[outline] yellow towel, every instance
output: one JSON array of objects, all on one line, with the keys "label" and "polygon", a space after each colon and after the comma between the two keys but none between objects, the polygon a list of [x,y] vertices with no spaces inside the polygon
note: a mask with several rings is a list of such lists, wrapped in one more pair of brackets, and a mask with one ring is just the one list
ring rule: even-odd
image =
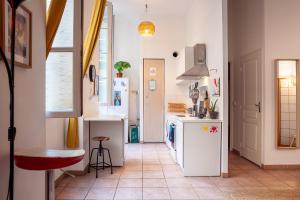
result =
[{"label": "yellow towel", "polygon": [[78,119],[76,118],[69,118],[68,130],[67,135],[67,145],[66,143],[67,148],[74,149],[78,148],[79,147],[79,143],[78,126]]}]

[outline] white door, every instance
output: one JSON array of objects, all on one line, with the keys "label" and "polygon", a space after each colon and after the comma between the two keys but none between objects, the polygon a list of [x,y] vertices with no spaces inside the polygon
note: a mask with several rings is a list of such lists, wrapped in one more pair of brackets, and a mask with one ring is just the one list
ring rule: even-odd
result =
[{"label": "white door", "polygon": [[164,73],[165,61],[162,59],[144,59],[144,142],[163,142],[164,140],[164,92],[164,77],[165,77]]},{"label": "white door", "polygon": [[241,58],[242,81],[242,130],[242,148],[241,155],[247,159],[261,166],[261,90],[261,85],[262,59],[261,52],[260,50],[245,56]]}]

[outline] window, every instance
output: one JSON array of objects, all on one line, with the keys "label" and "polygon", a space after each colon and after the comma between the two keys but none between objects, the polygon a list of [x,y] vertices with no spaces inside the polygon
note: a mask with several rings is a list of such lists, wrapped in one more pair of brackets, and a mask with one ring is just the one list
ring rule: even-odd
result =
[{"label": "window", "polygon": [[[75,117],[81,115],[81,87],[82,59],[81,55],[82,41],[81,16],[81,0],[67,0],[66,6],[52,46],[52,48],[47,59],[46,66],[46,109],[47,117],[54,117],[58,118]],[[47,9],[51,1],[52,0],[47,0]]]},{"label": "window", "polygon": [[99,42],[100,43],[99,48],[99,89],[100,93],[99,94],[99,103],[102,105],[106,105],[110,103],[111,102],[112,76],[112,47],[113,25],[113,10],[112,3],[108,2],[105,11],[100,31]]}]

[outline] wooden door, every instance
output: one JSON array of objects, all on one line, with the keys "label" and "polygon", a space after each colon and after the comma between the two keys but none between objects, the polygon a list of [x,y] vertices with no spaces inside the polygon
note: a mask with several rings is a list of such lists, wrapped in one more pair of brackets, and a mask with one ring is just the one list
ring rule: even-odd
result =
[{"label": "wooden door", "polygon": [[165,76],[165,59],[144,59],[144,102],[144,142],[163,142],[164,140],[164,98]]},{"label": "wooden door", "polygon": [[243,157],[259,165],[261,165],[261,109],[261,101],[262,83],[261,79],[262,65],[262,59],[261,52],[260,50],[245,56],[241,58],[242,81],[242,134],[242,149],[241,153]]}]

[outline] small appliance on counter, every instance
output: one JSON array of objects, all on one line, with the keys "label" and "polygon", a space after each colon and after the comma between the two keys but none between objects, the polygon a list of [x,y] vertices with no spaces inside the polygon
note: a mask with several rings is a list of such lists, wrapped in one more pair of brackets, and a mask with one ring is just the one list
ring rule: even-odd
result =
[{"label": "small appliance on counter", "polygon": [[192,100],[193,104],[192,115],[193,117],[197,117],[198,115],[198,101],[200,93],[199,89],[198,88],[198,82],[194,83],[196,84],[191,84],[189,88],[189,96]]}]

